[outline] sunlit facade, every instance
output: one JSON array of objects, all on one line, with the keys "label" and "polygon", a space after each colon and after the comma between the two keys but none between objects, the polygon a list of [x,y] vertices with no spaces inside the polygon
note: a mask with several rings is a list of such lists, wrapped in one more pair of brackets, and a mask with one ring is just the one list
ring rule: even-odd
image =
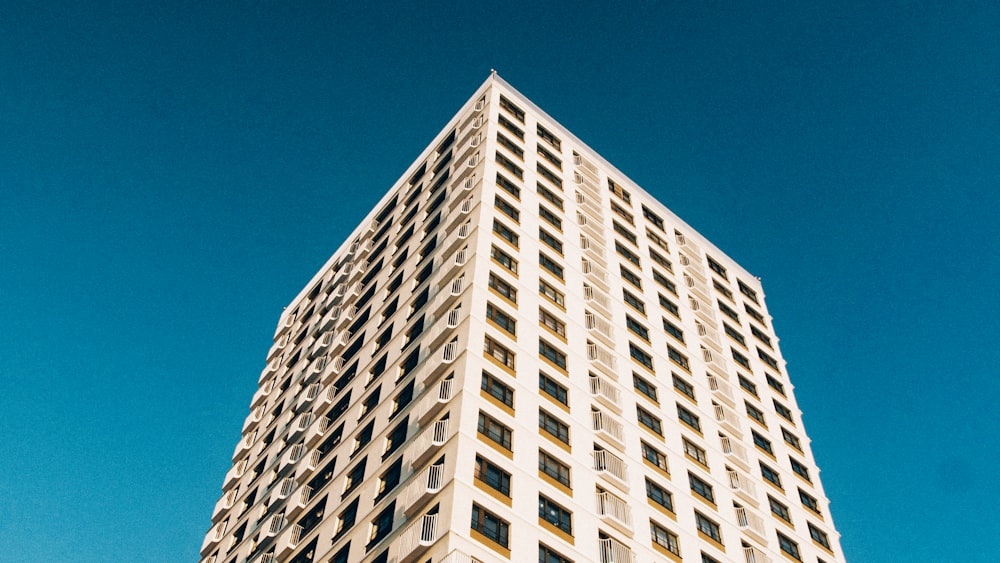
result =
[{"label": "sunlit facade", "polygon": [[764,563],[770,561],[834,562],[844,558],[759,281],[494,74],[483,84],[282,314],[201,553],[203,563],[489,562],[508,561],[635,563],[676,561]]}]

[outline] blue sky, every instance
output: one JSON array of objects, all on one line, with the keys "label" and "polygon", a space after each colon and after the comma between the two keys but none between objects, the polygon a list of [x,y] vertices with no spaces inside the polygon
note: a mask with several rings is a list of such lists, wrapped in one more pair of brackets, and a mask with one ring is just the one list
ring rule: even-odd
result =
[{"label": "blue sky", "polygon": [[761,277],[846,554],[853,562],[997,560],[998,391],[1000,316],[1000,4],[988,2],[910,3],[733,2],[636,3],[624,8],[595,3],[438,3],[434,8],[382,3],[286,2],[6,2],[0,5],[0,379],[0,456],[0,561],[195,561],[280,311],[493,69],[753,273]]}]

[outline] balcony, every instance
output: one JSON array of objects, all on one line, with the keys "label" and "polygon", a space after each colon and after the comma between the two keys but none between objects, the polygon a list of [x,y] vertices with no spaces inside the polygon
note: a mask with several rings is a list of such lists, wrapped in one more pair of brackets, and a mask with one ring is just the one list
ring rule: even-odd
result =
[{"label": "balcony", "polygon": [[724,357],[721,353],[714,353],[706,348],[705,347],[701,347],[702,356],[707,365],[720,373],[727,374],[727,369]]},{"label": "balcony", "polygon": [[587,356],[591,364],[605,372],[611,378],[617,380],[616,363],[616,357],[612,352],[601,346],[592,342],[588,342],[587,347]]},{"label": "balcony", "polygon": [[593,261],[583,258],[581,260],[582,266],[582,270],[587,279],[601,287],[607,292],[609,289],[609,276],[606,270]]},{"label": "balcony", "polygon": [[438,528],[438,514],[425,514],[406,529],[399,538],[399,548],[398,555],[400,563],[407,563],[413,561],[435,543],[439,537]]},{"label": "balcony", "polygon": [[620,398],[620,391],[614,383],[603,377],[591,374],[589,377],[589,385],[591,396],[617,413],[621,413]]},{"label": "balcony", "polygon": [[595,218],[590,217],[577,210],[576,216],[578,224],[583,232],[591,241],[603,247],[607,245],[604,233],[604,227],[601,221]]},{"label": "balcony", "polygon": [[276,559],[284,561],[283,557],[297,547],[301,539],[302,527],[296,524],[290,527],[281,534],[276,543],[275,550]]},{"label": "balcony", "polygon": [[593,465],[594,469],[598,474],[608,478],[624,490],[628,491],[627,465],[624,460],[606,449],[600,449],[593,452]]},{"label": "balcony", "polygon": [[766,543],[765,529],[763,519],[755,511],[738,505],[734,510],[736,514],[737,525],[743,531],[754,536],[758,539]]},{"label": "balcony", "polygon": [[303,484],[297,491],[293,493],[285,508],[288,518],[292,518],[304,509],[312,498],[312,488]]},{"label": "balcony", "polygon": [[418,407],[414,409],[415,416],[414,418],[421,426],[425,424],[439,413],[448,402],[452,399],[455,385],[455,380],[452,378],[441,380],[432,386],[428,391],[421,399]]},{"label": "balcony", "polygon": [[696,315],[709,325],[713,327],[716,326],[716,319],[715,314],[710,305],[700,300],[693,297],[689,297],[689,306],[695,311]]},{"label": "balcony", "polygon": [[630,548],[613,538],[604,538],[599,540],[599,563],[635,563],[635,555]]},{"label": "balcony", "polygon": [[602,211],[600,207],[600,200],[592,197],[588,197],[579,191],[575,191],[575,195],[577,203],[584,212],[593,218],[599,220],[602,216]]},{"label": "balcony", "polygon": [[699,334],[702,338],[702,342],[706,344],[719,353],[723,352],[722,344],[718,333],[715,329],[697,321],[696,320],[697,329]]},{"label": "balcony", "polygon": [[722,405],[713,402],[713,408],[716,420],[725,428],[726,428],[738,436],[742,436],[742,430],[740,421],[734,411]]},{"label": "balcony", "polygon": [[408,517],[418,512],[428,500],[438,493],[445,485],[444,463],[428,466],[408,484],[402,495],[404,506],[404,512]]},{"label": "balcony", "polygon": [[759,504],[756,498],[756,489],[755,485],[749,478],[738,471],[731,469],[727,471],[729,478],[731,490],[755,505]]},{"label": "balcony", "polygon": [[757,548],[750,546],[744,546],[742,549],[744,557],[746,563],[771,563],[771,558],[767,556],[764,552]]},{"label": "balcony", "polygon": [[736,405],[731,387],[730,385],[719,377],[709,372],[707,376],[709,387],[714,394],[720,399],[732,407]]},{"label": "balcony", "polygon": [[419,467],[434,455],[440,447],[444,445],[450,437],[449,430],[449,419],[443,419],[435,422],[418,436],[411,447],[411,450],[415,455],[411,462],[413,467]]},{"label": "balcony", "polygon": [[597,493],[597,513],[604,521],[613,526],[620,531],[628,535],[632,535],[632,515],[630,507],[626,501],[607,491]]},{"label": "balcony", "polygon": [[722,450],[729,460],[733,462],[747,470],[750,470],[749,460],[745,446],[725,435],[720,435],[720,439]]},{"label": "balcony", "polygon": [[584,286],[584,301],[590,306],[598,308],[600,314],[606,318],[611,316],[611,301],[609,296],[602,290],[585,283]]},{"label": "balcony", "polygon": [[446,344],[442,349],[441,358],[442,363],[447,364],[453,363],[459,354],[458,340],[457,338]]},{"label": "balcony", "polygon": [[601,436],[619,445],[623,445],[623,424],[600,410],[591,410],[593,429],[598,436]]},{"label": "balcony", "polygon": [[314,422],[305,435],[304,442],[307,447],[313,447],[325,434],[329,427],[330,419],[325,416],[319,418],[319,420]]},{"label": "balcony", "polygon": [[585,313],[585,325],[589,333],[602,338],[608,345],[613,345],[613,324],[605,318],[588,310]]}]

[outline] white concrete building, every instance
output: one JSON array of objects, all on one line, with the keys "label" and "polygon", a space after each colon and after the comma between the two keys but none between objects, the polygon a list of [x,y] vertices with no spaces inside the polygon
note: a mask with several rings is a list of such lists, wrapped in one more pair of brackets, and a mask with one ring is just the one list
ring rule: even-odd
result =
[{"label": "white concrete building", "polygon": [[674,561],[764,563],[770,561],[832,562],[845,560],[758,281],[495,74],[475,93],[283,313],[201,552],[203,563],[290,562],[563,562],[640,563]]}]

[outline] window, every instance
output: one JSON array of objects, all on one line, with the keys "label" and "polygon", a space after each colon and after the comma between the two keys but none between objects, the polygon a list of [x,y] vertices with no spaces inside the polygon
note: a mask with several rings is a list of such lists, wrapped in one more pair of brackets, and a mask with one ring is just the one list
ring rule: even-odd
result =
[{"label": "window", "polygon": [[666,455],[644,441],[641,441],[642,452],[644,459],[665,472],[669,472]]},{"label": "window", "polygon": [[805,465],[793,458],[789,457],[791,467],[794,473],[795,473],[807,481],[811,482],[808,469]]},{"label": "window", "polygon": [[754,325],[750,325],[752,335],[763,343],[770,348],[772,347],[771,340],[769,336]]},{"label": "window", "polygon": [[814,541],[822,546],[827,549],[831,549],[829,539],[827,534],[821,530],[811,523],[807,523],[808,528],[809,530],[810,536]]},{"label": "window", "polygon": [[[511,160],[499,152],[497,152],[495,156],[496,162],[502,167],[519,179],[523,179],[523,169],[518,166]],[[501,115],[501,120],[503,119]]]},{"label": "window", "polygon": [[484,338],[484,353],[498,361],[501,364],[511,369],[515,369],[515,354],[511,351],[488,336]]},{"label": "window", "polygon": [[633,380],[634,388],[654,402],[658,402],[657,391],[656,386],[634,372],[633,373]]},{"label": "window", "polygon": [[538,563],[573,563],[573,561],[569,559],[548,547],[542,544],[539,544],[539,554]]},{"label": "window", "polygon": [[712,486],[692,473],[688,472],[690,488],[696,494],[713,504],[714,504],[714,496]]},{"label": "window", "polygon": [[686,455],[700,464],[706,467],[708,466],[708,462],[706,452],[705,450],[686,438],[682,438],[683,449]]},{"label": "window", "polygon": [[794,423],[793,415],[790,409],[781,403],[776,400],[772,400],[775,410],[779,415],[789,421]]},{"label": "window", "polygon": [[565,295],[544,281],[539,280],[539,293],[544,296],[557,305],[561,307],[565,307]]},{"label": "window", "polygon": [[626,322],[628,330],[635,334],[649,343],[649,336],[648,329],[635,319],[629,315],[626,315]]},{"label": "window", "polygon": [[684,339],[683,331],[678,327],[666,319],[662,317],[662,322],[664,330],[670,335],[679,341],[683,343]]},{"label": "window", "polygon": [[499,124],[519,139],[523,141],[524,133],[520,128],[508,119],[503,115],[499,115],[498,120]]},{"label": "window", "polygon": [[676,407],[678,415],[678,419],[685,423],[685,424],[699,432],[701,431],[700,422],[699,417],[679,404],[676,404]]},{"label": "window", "polygon": [[749,359],[745,356],[734,349],[731,348],[731,353],[733,358],[735,362],[747,369],[751,369]]},{"label": "window", "polygon": [[799,551],[798,544],[780,532],[776,532],[780,550],[797,560],[801,561],[801,556]]},{"label": "window", "polygon": [[644,304],[638,297],[626,290],[623,290],[623,298],[626,303],[641,313],[645,315],[645,308]]},{"label": "window", "polygon": [[662,231],[664,228],[664,222],[662,218],[644,205],[642,205],[643,216],[649,221]]},{"label": "window", "polygon": [[539,390],[551,397],[561,404],[568,405],[568,392],[567,388],[557,382],[542,372],[539,372]]},{"label": "window", "polygon": [[519,200],[520,198],[520,187],[519,187],[511,181],[502,175],[498,173],[496,177],[496,185]]},{"label": "window", "polygon": [[493,231],[502,238],[515,247],[519,247],[519,236],[508,227],[502,223],[494,219],[493,224]]},{"label": "window", "polygon": [[501,95],[500,98],[500,107],[509,113],[519,121],[519,122],[524,123],[525,113],[505,97]]},{"label": "window", "polygon": [[766,423],[763,412],[759,409],[753,405],[745,401],[745,405],[748,416],[766,427]]},{"label": "window", "polygon": [[615,182],[608,177],[607,183],[608,181],[609,191],[620,198],[624,202],[629,205],[631,205],[631,194]]},{"label": "window", "polygon": [[370,550],[391,532],[393,524],[393,518],[395,510],[395,500],[386,506],[370,524],[369,542],[365,548]]},{"label": "window", "polygon": [[721,301],[717,301],[720,311],[727,316],[738,323],[740,322],[738,313],[734,310]]},{"label": "window", "polygon": [[414,382],[412,379],[393,400],[393,406],[390,417],[395,415],[407,406],[409,405],[413,398]]},{"label": "window", "polygon": [[503,404],[509,407],[513,408],[514,394],[514,390],[510,387],[488,372],[482,371],[481,390],[495,398]]},{"label": "window", "polygon": [[536,146],[538,155],[542,156],[543,158],[556,167],[561,170],[561,159],[548,150],[541,146]]},{"label": "window", "polygon": [[539,449],[539,455],[538,468],[541,473],[546,475],[565,486],[570,488],[570,469],[568,465],[562,463],[555,457]]},{"label": "window", "polygon": [[720,293],[732,301],[733,297],[732,291],[713,278],[713,287]]},{"label": "window", "polygon": [[720,528],[718,524],[709,518],[697,511],[695,511],[696,526],[701,533],[715,541],[721,544],[722,542],[722,538]]},{"label": "window", "polygon": [[543,410],[539,409],[538,418],[539,428],[564,443],[569,444],[569,426]]},{"label": "window", "polygon": [[798,437],[783,427],[781,428],[782,436],[785,442],[787,443],[797,450],[802,451],[801,443]]},{"label": "window", "polygon": [[737,342],[741,345],[745,347],[746,344],[745,339],[739,332],[726,323],[723,323],[724,329],[725,334]]},{"label": "window", "polygon": [[650,523],[651,536],[654,543],[662,547],[675,555],[680,555],[679,544],[677,535],[651,520]]},{"label": "window", "polygon": [[676,284],[671,281],[658,271],[654,267],[653,272],[653,277],[654,281],[671,293],[677,296]]},{"label": "window", "polygon": [[631,342],[629,344],[631,357],[652,371],[654,369],[651,355],[650,355]]},{"label": "window", "polygon": [[766,364],[776,371],[780,371],[780,369],[777,360],[772,357],[757,346],[758,357]]},{"label": "window", "polygon": [[754,303],[758,303],[757,295],[755,291],[743,282],[741,280],[737,280],[739,289],[741,293],[753,301]]},{"label": "window", "polygon": [[552,172],[547,168],[538,162],[536,165],[536,169],[540,176],[547,180],[557,187],[562,189],[562,180],[557,175]]},{"label": "window", "polygon": [[539,240],[560,254],[563,254],[563,247],[562,242],[547,231],[539,227]]},{"label": "window", "polygon": [[552,146],[557,150],[561,150],[561,142],[559,138],[555,136],[541,125],[537,123],[537,131],[538,137],[548,143]]},{"label": "window", "polygon": [[759,462],[760,467],[762,476],[764,479],[775,485],[779,488],[782,488],[780,476],[777,471],[762,462]]},{"label": "window", "polygon": [[391,492],[400,482],[402,463],[402,457],[400,457],[379,477],[378,492],[375,501],[377,502]]},{"label": "window", "polygon": [[516,335],[516,322],[514,318],[508,315],[499,308],[488,302],[487,305],[486,315],[487,319],[511,335]]},{"label": "window", "polygon": [[378,405],[379,401],[380,389],[377,389],[363,400],[358,418],[360,420],[364,418],[369,413]]},{"label": "window", "polygon": [[672,263],[667,259],[663,256],[654,250],[650,249],[649,254],[654,263],[658,264],[663,267],[672,272]]},{"label": "window", "polygon": [[555,526],[568,534],[572,534],[572,513],[548,498],[540,494],[538,502],[538,507],[539,517],[545,521]]},{"label": "window", "polygon": [[783,384],[773,376],[769,374],[765,374],[766,379],[769,386],[781,395],[785,395],[784,388]]},{"label": "window", "polygon": [[422,333],[424,329],[424,317],[421,315],[411,326],[407,331],[405,335],[402,347],[405,348],[415,341]]},{"label": "window", "polygon": [[523,161],[524,151],[522,148],[502,134],[498,132],[497,137],[498,144],[502,146]]},{"label": "window", "polygon": [[408,422],[408,417],[406,417],[385,437],[385,446],[383,452],[382,459],[385,460],[398,450],[406,441]]},{"label": "window", "polygon": [[365,426],[356,436],[354,446],[352,452],[352,456],[358,453],[371,441],[373,432],[374,420]]},{"label": "window", "polygon": [[566,368],[566,355],[541,338],[539,341],[539,355],[547,359],[558,367],[565,370]]},{"label": "window", "polygon": [[562,211],[564,207],[563,199],[540,183],[537,183],[536,189],[538,194],[544,199],[548,201]]},{"label": "window", "polygon": [[710,269],[724,279],[728,281],[728,277],[726,272],[726,268],[721,265],[709,256],[707,258],[708,264]]},{"label": "window", "polygon": [[637,288],[642,289],[642,281],[640,277],[636,274],[623,266],[620,266],[620,273],[622,278],[629,283]]},{"label": "window", "polygon": [[517,299],[517,290],[512,286],[491,272],[488,279],[488,286],[499,294],[512,302],[516,303]]},{"label": "window", "polygon": [[807,508],[817,514],[821,514],[819,504],[817,499],[799,488],[798,490],[801,503]]},{"label": "window", "polygon": [[662,424],[660,419],[642,407],[636,406],[638,422],[656,434],[662,436]]},{"label": "window", "polygon": [[745,390],[756,397],[759,396],[758,394],[756,385],[742,374],[738,374],[739,385]]},{"label": "window", "polygon": [[511,204],[499,196],[495,196],[495,207],[500,211],[512,219],[516,222],[519,222],[519,211]]},{"label": "window", "polygon": [[[669,253],[669,246],[666,241],[648,228],[646,229],[647,238],[654,244],[662,250]],[[668,269],[672,269],[669,266]]]},{"label": "window", "polygon": [[748,305],[745,304],[744,307],[745,311],[756,321],[762,325],[766,327],[767,325],[765,319],[762,314],[757,311]]},{"label": "window", "polygon": [[691,384],[676,374],[672,374],[673,387],[686,396],[695,401],[695,390]]},{"label": "window", "polygon": [[564,275],[563,267],[545,254],[540,252],[539,255],[539,264],[545,269],[560,279],[563,279]]},{"label": "window", "polygon": [[490,540],[505,548],[509,548],[509,523],[490,512],[484,509],[477,504],[473,503],[472,514],[471,529],[481,534]]},{"label": "window", "polygon": [[495,246],[491,246],[491,257],[498,263],[513,273],[517,274],[518,268],[518,264],[516,260]]},{"label": "window", "polygon": [[634,245],[637,245],[637,239],[636,235],[616,221],[613,220],[613,230]]},{"label": "window", "polygon": [[687,357],[671,346],[668,345],[668,357],[675,363],[679,366],[688,371],[690,371],[689,363]]},{"label": "window", "polygon": [[342,499],[346,498],[352,491],[360,485],[363,480],[366,463],[366,458],[361,458],[363,459],[346,474],[344,491],[342,495]]},{"label": "window", "polygon": [[616,203],[617,202],[612,201],[611,204],[612,211],[621,218],[630,224],[634,226],[634,216],[629,212]]},{"label": "window", "polygon": [[539,311],[539,323],[559,335],[565,337],[565,324],[552,314],[540,308]]},{"label": "window", "polygon": [[539,205],[539,216],[544,220],[562,232],[561,224],[562,226],[562,221],[560,218],[543,206]]},{"label": "window", "polygon": [[771,442],[755,431],[751,430],[754,444],[761,449],[773,457],[774,453]]},{"label": "window", "polygon": [[511,474],[505,471],[500,467],[480,456],[476,454],[475,463],[475,478],[480,481],[499,492],[506,497],[510,497],[510,490]]},{"label": "window", "polygon": [[701,563],[720,563],[718,560],[702,552],[701,555]]},{"label": "window", "polygon": [[356,498],[338,515],[334,538],[336,539],[347,533],[355,525],[359,500],[360,499]]},{"label": "window", "polygon": [[638,256],[626,247],[616,240],[615,243],[615,248],[617,253],[636,266],[640,266],[640,260]]},{"label": "window", "polygon": [[791,524],[791,516],[788,507],[769,495],[768,498],[771,512],[778,517]]},{"label": "window", "polygon": [[673,512],[672,495],[665,489],[647,477],[645,479],[645,483],[647,498],[671,512]]},{"label": "window", "polygon": [[659,303],[662,307],[673,315],[679,318],[679,310],[678,306],[662,295],[658,294],[659,299]]},{"label": "window", "polygon": [[512,430],[491,417],[480,411],[478,423],[478,432],[484,436],[507,450],[511,450],[512,440]]}]

